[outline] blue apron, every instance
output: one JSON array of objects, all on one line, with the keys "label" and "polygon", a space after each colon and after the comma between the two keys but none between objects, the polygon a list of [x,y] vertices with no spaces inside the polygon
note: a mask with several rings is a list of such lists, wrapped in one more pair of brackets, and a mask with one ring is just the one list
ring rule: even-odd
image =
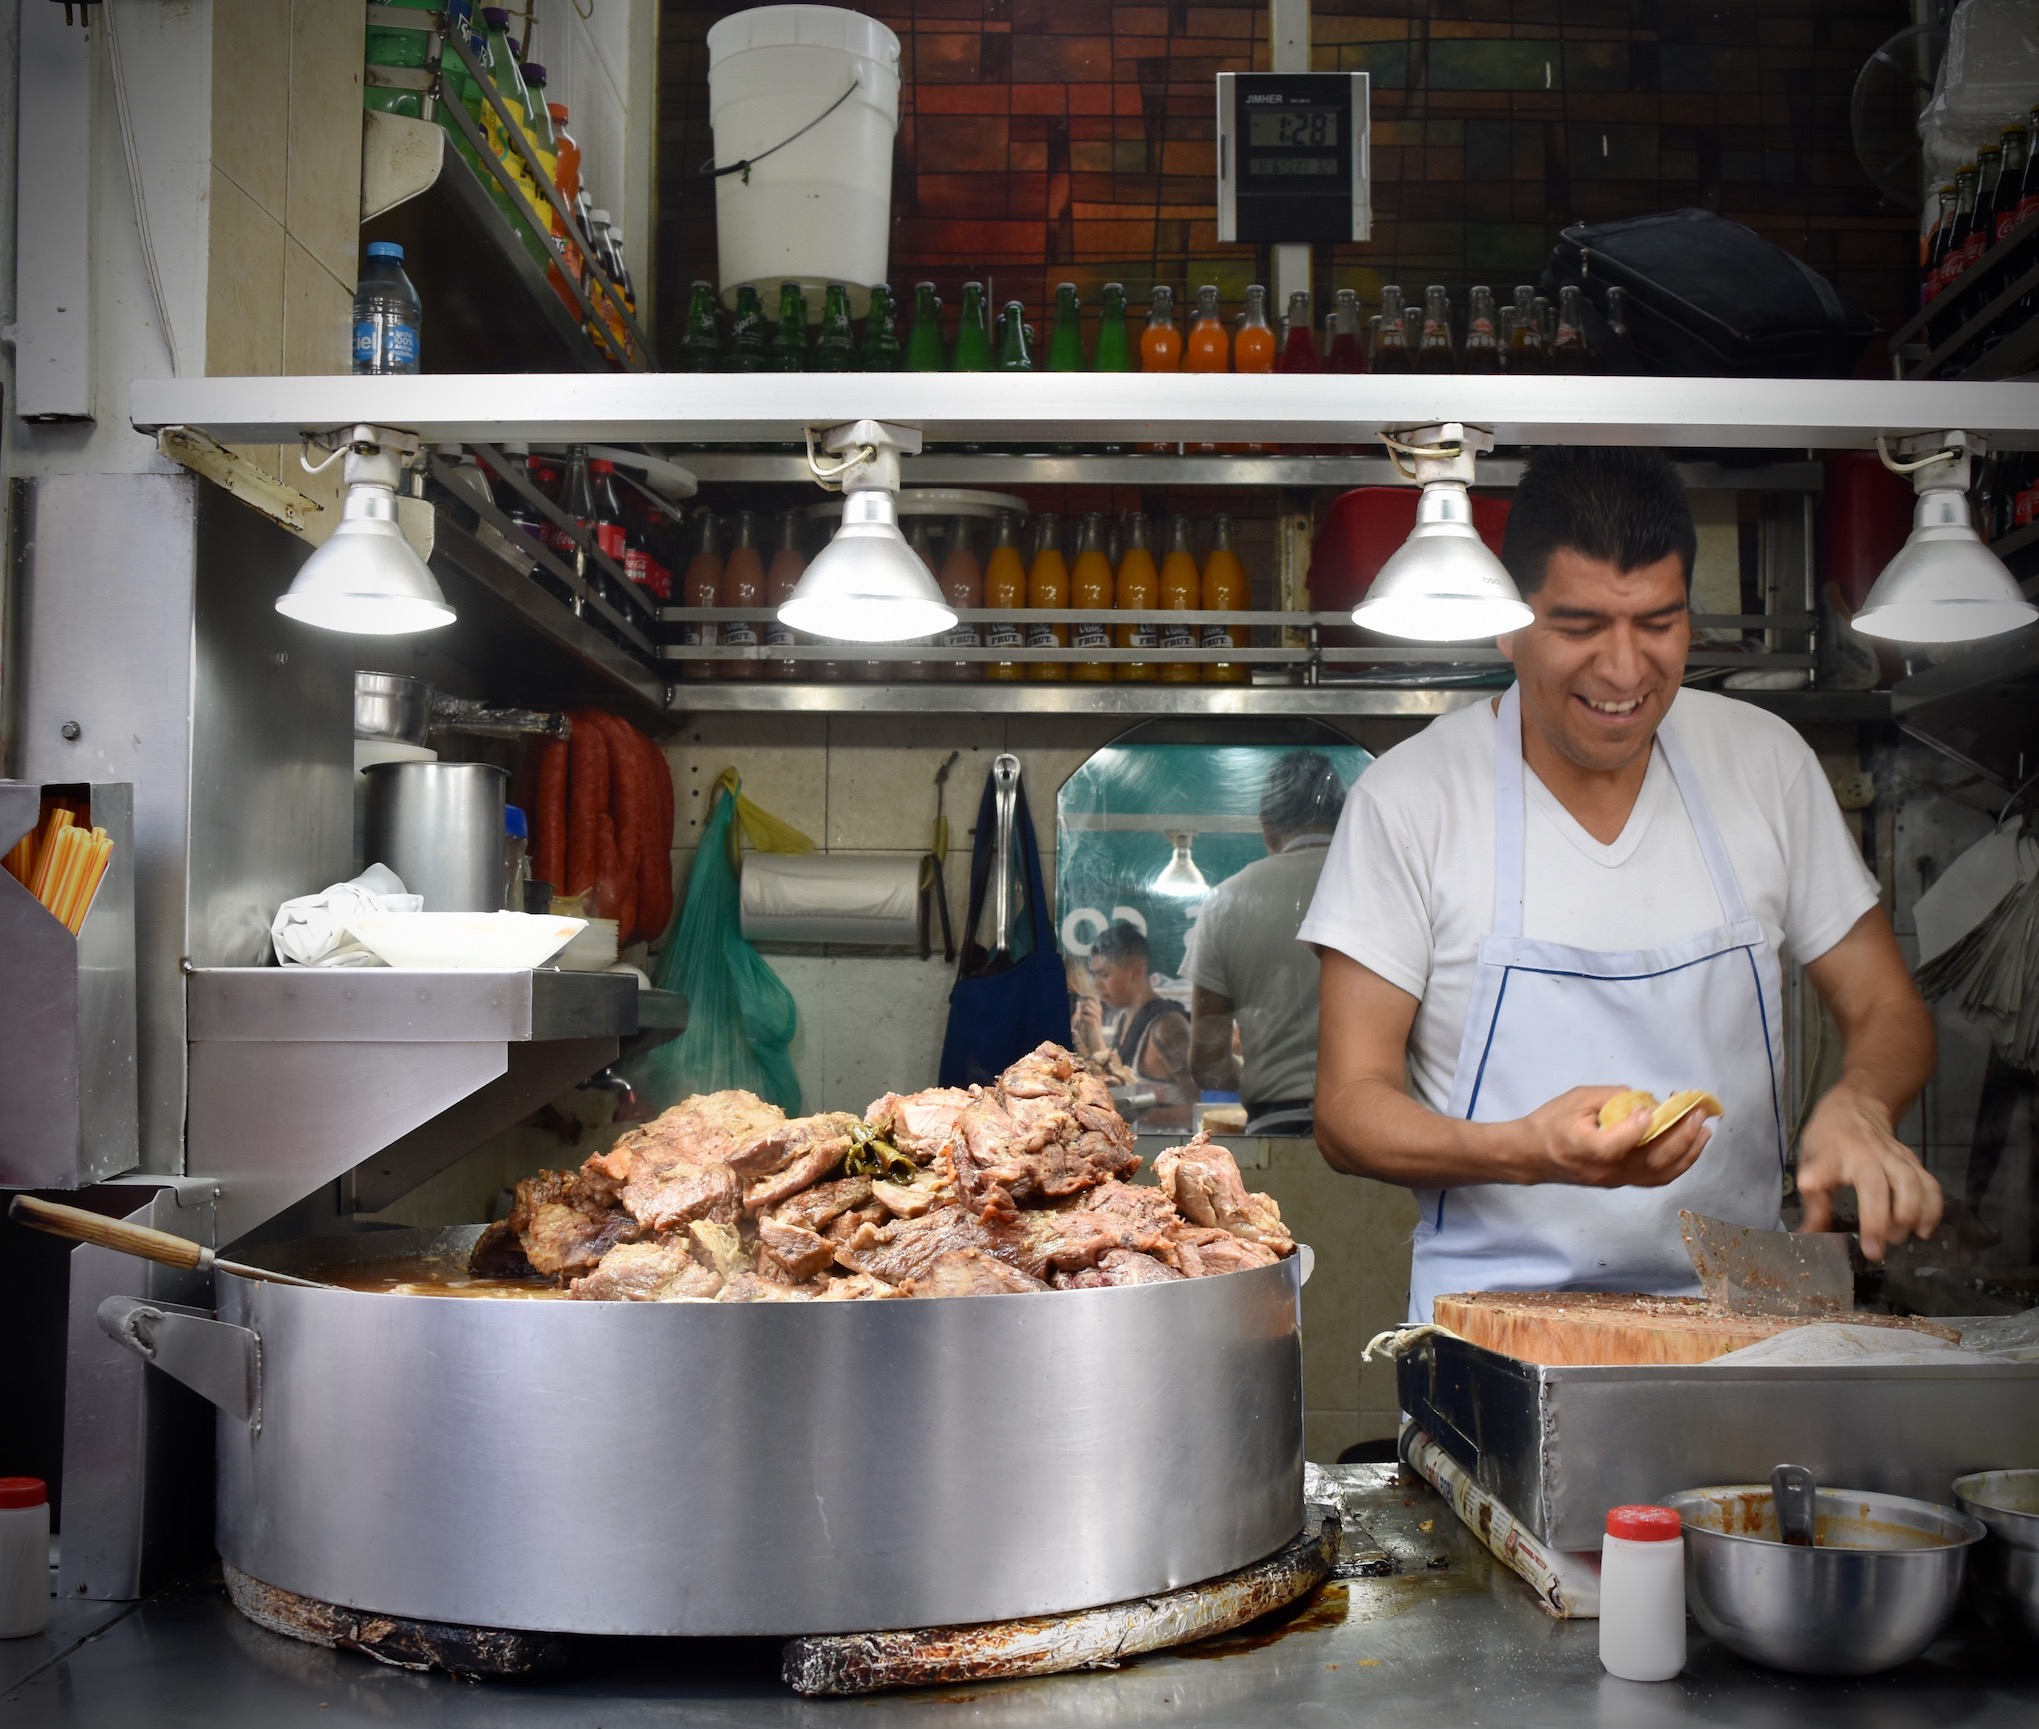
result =
[{"label": "blue apron", "polygon": [[991,957],[977,937],[997,844],[993,779],[987,776],[973,847],[970,892],[959,971],[950,996],[950,1010],[938,1077],[942,1086],[991,1085],[1002,1070],[1047,1040],[1067,1047],[1072,1041],[1072,1011],[1064,962],[1052,938],[1053,927],[1041,871],[1036,834],[1022,784],[1015,789],[1013,844],[1025,868],[1025,902],[1014,922],[1011,959]]},{"label": "blue apron", "polygon": [[1495,922],[1482,944],[1447,1113],[1475,1121],[1516,1120],[1574,1086],[1605,1085],[1645,1089],[1663,1097],[1688,1088],[1714,1092],[1726,1107],[1698,1161],[1669,1186],[1604,1190],[1576,1185],[1477,1185],[1417,1193],[1422,1216],[1414,1238],[1410,1316],[1427,1321],[1437,1295],[1464,1291],[1576,1289],[1688,1294],[1699,1289],[1678,1229],[1680,1208],[1765,1229],[1778,1229],[1786,1139],[1780,1085],[1781,969],[1760,923],[1748,913],[1727,851],[1669,716],[1656,734],[1726,922],[1662,948],[1603,952],[1523,937],[1525,810],[1519,690],[1511,686],[1496,715]]}]

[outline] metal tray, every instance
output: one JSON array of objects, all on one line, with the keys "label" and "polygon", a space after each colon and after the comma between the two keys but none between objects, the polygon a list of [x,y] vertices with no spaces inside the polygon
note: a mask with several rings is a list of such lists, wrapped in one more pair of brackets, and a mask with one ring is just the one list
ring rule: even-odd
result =
[{"label": "metal tray", "polygon": [[1978,1363],[1965,1369],[1912,1366],[1545,1366],[1528,1363],[1447,1336],[1429,1335],[1398,1360],[1398,1389],[1403,1410],[1544,1542],[1562,1550],[1598,1549],[1610,1506],[1654,1502],[1685,1488],[1767,1480],[1771,1467],[1786,1460],[1810,1466],[1823,1483],[1952,1504],[1952,1478],[1974,1470],[2039,1466],[2039,1364]]}]

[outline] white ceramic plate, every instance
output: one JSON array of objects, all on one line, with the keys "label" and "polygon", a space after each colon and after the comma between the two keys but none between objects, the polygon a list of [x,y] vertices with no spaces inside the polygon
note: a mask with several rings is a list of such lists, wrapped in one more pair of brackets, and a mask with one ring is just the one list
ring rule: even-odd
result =
[{"label": "white ceramic plate", "polygon": [[540,966],[567,945],[584,928],[586,920],[500,911],[491,913],[459,912],[374,913],[357,916],[348,927],[352,935],[390,967],[411,969],[520,971]]}]

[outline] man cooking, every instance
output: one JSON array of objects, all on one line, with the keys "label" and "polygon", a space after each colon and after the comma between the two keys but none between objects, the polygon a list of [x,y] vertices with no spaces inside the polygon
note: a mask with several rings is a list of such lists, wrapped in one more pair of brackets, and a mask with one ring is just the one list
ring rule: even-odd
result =
[{"label": "man cooking", "polygon": [[[1535,618],[1500,644],[1517,676],[1504,696],[1453,712],[1383,756],[1351,790],[1301,936],[1321,957],[1316,1138],[1334,1168],[1407,1185],[1418,1194],[1410,1313],[1427,1321],[1436,1295],[1469,1290],[1697,1291],[1678,1228],[1680,1209],[1775,1229],[1787,1149],[1780,955],[1797,959],[1839,1025],[1843,1069],[1804,1125],[1797,1168],[1807,1230],[1827,1228],[1838,1190],[1855,1190],[1865,1255],[1938,1225],[1940,1186],[1892,1132],[1934,1066],[1934,1029],[1815,756],[1789,725],[1748,703],[1680,687],[1690,640],[1688,591],[1697,540],[1679,479],[1656,451],[1548,448],[1533,455],[1516,492],[1502,555]],[[1624,1089],[1714,1093],[1725,1109],[1712,1121],[1695,1111],[1646,1145],[1646,1109],[1601,1127],[1600,1106]]]}]

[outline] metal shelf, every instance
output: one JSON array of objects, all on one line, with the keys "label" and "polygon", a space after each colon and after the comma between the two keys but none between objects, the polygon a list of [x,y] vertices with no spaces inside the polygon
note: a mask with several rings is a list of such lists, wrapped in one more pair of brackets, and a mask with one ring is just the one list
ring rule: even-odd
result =
[{"label": "metal shelf", "polygon": [[[1068,485],[1214,488],[1263,487],[1306,489],[1410,484],[1387,458],[1355,455],[1303,456],[1279,453],[1226,455],[955,453],[937,450],[906,461],[908,486]],[[1763,491],[1819,493],[1824,473],[1818,461],[1752,463],[1746,467],[1701,461],[1676,465],[1687,489],[1702,491]],[[764,452],[687,452],[687,468],[701,483],[814,485],[803,455]],[[1479,487],[1505,490],[1518,484],[1525,464],[1521,458],[1494,457],[1478,463]]]},{"label": "metal shelf", "polygon": [[1458,420],[1488,428],[1500,444],[1588,443],[1748,449],[1869,448],[1877,436],[1961,428],[1989,436],[1999,448],[2039,448],[2039,392],[2017,383],[1919,383],[1888,381],[1433,376],[797,374],[701,375],[147,378],[130,385],[131,418],[140,430],[188,424],[225,443],[290,442],[302,434],[366,423],[405,429],[431,441],[537,440],[570,442],[792,444],[806,428],[873,418],[919,428],[932,441],[997,443],[1212,441],[1370,446],[1379,432]]},{"label": "metal shelf", "polygon": [[[672,688],[670,706],[675,715],[808,713],[821,714],[1076,716],[1123,720],[1171,717],[1429,718],[1495,695],[1499,685],[1461,684],[1423,688],[1384,685],[1044,684],[986,681],[892,684],[731,681],[681,684]],[[1865,724],[1890,719],[1890,694],[1804,691],[1723,691],[1800,724]]]}]

